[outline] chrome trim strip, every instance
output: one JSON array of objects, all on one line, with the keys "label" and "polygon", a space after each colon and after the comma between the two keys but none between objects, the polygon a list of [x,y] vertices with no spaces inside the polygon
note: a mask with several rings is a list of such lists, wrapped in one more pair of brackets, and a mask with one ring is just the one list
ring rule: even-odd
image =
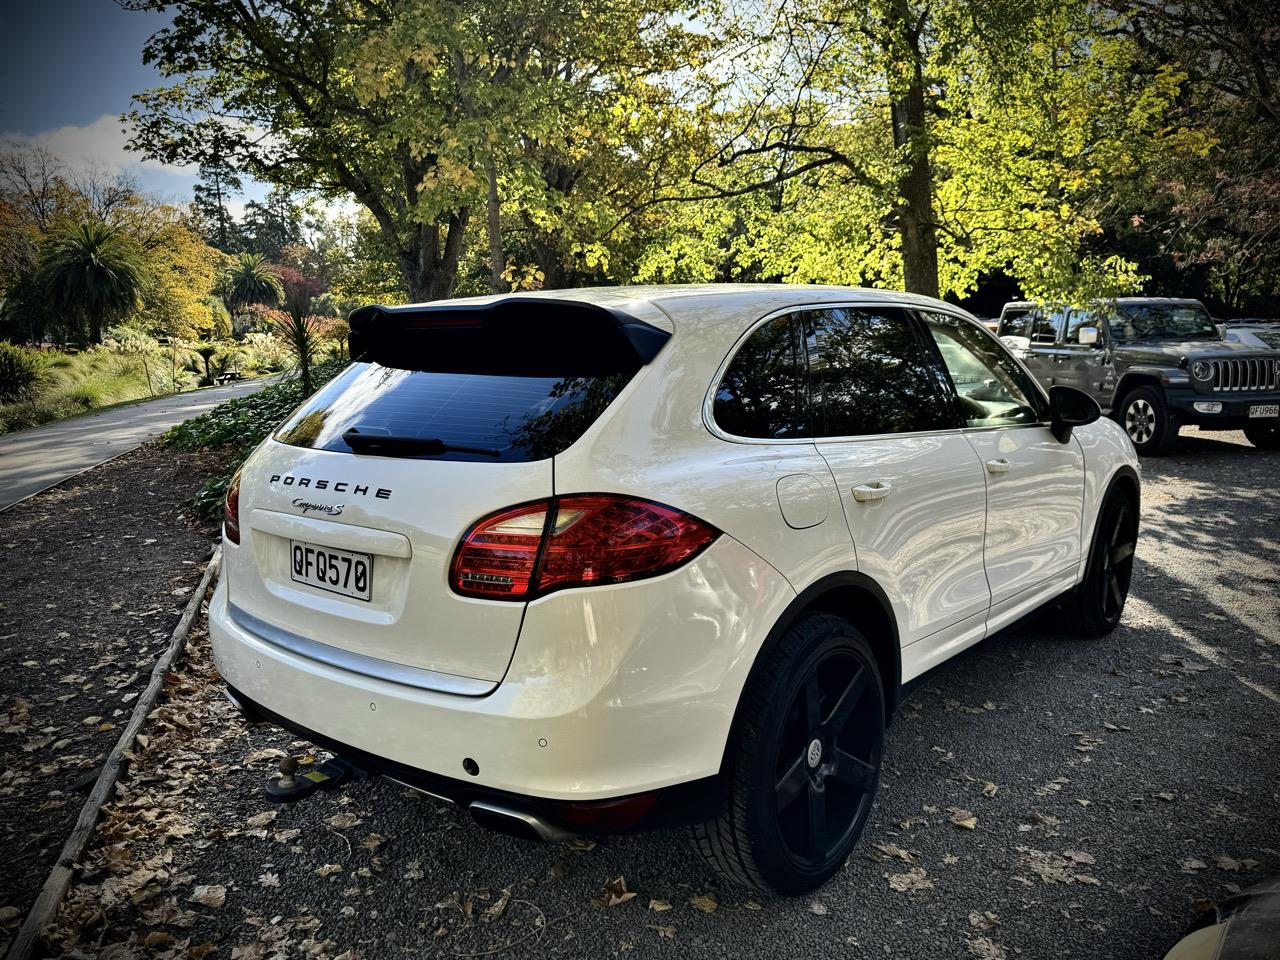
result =
[{"label": "chrome trim strip", "polygon": [[345,650],[306,638],[263,621],[229,602],[227,606],[230,619],[238,626],[264,642],[315,661],[350,672],[427,691],[474,697],[487,695],[497,688],[499,682],[452,675],[396,663]]}]

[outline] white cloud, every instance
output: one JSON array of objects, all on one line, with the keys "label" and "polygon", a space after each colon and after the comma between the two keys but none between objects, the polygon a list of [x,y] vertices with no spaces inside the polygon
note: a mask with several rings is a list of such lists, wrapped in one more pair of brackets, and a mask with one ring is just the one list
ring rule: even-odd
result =
[{"label": "white cloud", "polygon": [[65,126],[34,134],[6,132],[0,135],[0,140],[7,146],[42,146],[58,158],[74,173],[96,168],[127,173],[138,179],[144,190],[164,194],[176,192],[188,193],[197,173],[194,167],[185,167],[147,159],[127,149],[128,136],[120,117],[105,113],[92,123],[81,126]]}]

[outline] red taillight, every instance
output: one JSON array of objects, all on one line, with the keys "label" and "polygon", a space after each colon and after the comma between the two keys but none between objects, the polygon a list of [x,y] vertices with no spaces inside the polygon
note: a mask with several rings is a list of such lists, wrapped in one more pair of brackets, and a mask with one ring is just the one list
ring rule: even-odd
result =
[{"label": "red taillight", "polygon": [[464,595],[497,599],[526,600],[562,588],[625,582],[662,574],[693,558],[715,539],[719,532],[698,519],[661,504],[606,494],[584,494],[556,498],[510,508],[483,518],[469,530],[456,551],[451,568],[452,589]]},{"label": "red taillight", "polygon": [[238,469],[228,486],[225,500],[223,529],[225,538],[230,542],[238,545],[240,540],[239,498],[241,474]]}]

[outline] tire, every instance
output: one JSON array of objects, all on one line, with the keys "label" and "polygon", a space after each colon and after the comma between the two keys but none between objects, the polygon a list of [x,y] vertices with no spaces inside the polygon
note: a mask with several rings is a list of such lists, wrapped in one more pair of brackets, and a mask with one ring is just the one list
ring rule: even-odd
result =
[{"label": "tire", "polygon": [[1163,393],[1153,386],[1139,386],[1125,396],[1119,406],[1117,419],[1140,455],[1161,455],[1169,453],[1177,443],[1179,424],[1165,402]]},{"label": "tire", "polygon": [[1106,500],[1100,513],[1092,541],[1084,578],[1067,599],[1066,610],[1071,632],[1090,638],[1098,638],[1109,634],[1119,625],[1131,582],[1138,529],[1137,507],[1130,495],[1114,490]]},{"label": "tire", "polygon": [[1249,425],[1244,428],[1244,432],[1248,440],[1257,448],[1265,450],[1280,450],[1280,425],[1259,425]]},{"label": "tire", "polygon": [[866,639],[848,622],[831,614],[812,613],[794,623],[750,679],[741,701],[727,765],[725,795],[720,816],[691,828],[695,844],[708,862],[725,880],[786,896],[802,894],[821,886],[841,867],[863,831],[879,786],[885,727],[884,692],[876,660]]}]

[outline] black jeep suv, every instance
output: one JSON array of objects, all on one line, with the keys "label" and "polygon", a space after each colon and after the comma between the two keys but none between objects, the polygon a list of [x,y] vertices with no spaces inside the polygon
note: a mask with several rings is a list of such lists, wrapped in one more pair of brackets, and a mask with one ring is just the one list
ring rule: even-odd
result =
[{"label": "black jeep suv", "polygon": [[1280,351],[1226,340],[1200,301],[1135,296],[1079,308],[1050,309],[1017,304],[1003,314],[998,333],[1045,385],[1064,384],[1089,392],[1107,412],[1123,426],[1140,454],[1166,453],[1175,445],[1180,425],[1195,424],[1202,430],[1242,430],[1256,447],[1280,450]]}]

